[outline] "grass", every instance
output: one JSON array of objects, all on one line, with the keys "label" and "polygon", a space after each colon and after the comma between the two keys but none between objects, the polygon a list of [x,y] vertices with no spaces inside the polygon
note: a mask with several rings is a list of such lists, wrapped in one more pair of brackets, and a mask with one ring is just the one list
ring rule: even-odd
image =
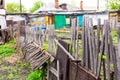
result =
[{"label": "grass", "polygon": [[16,45],[16,40],[14,39],[15,40],[11,40],[3,45],[0,45],[0,80],[25,80],[27,75],[28,75],[29,71],[29,68],[30,64],[28,63],[23,62],[21,59],[18,59],[16,62],[12,63],[11,63],[5,59],[7,58],[10,59],[8,58],[15,54],[16,56],[17,51],[14,47],[15,43]]},{"label": "grass", "polygon": [[0,58],[5,57],[12,55],[12,54],[17,52],[14,48],[14,46],[13,46],[16,42],[16,40],[11,40],[10,42],[3,44],[5,45],[0,45]]},{"label": "grass", "polygon": [[31,71],[31,72],[28,76],[26,80],[42,80],[42,78],[43,74],[42,76],[43,72],[42,70],[37,70],[35,71]]}]

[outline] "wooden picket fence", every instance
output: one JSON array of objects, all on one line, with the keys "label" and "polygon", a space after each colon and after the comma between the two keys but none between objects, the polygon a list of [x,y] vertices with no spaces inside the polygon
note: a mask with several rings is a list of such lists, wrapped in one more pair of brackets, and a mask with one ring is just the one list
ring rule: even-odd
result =
[{"label": "wooden picket fence", "polygon": [[[48,39],[47,46],[48,44],[48,51],[50,55],[54,56],[55,59],[54,59],[50,61],[52,62],[55,60],[58,60],[56,61],[55,61],[56,67],[54,67],[49,64],[48,67],[48,76],[51,77],[51,73],[52,74],[57,78],[51,78],[53,80],[66,80],[61,78],[60,67],[61,69],[61,60],[57,59],[56,56],[58,52],[58,47],[60,47],[64,53],[65,54],[69,57],[70,62],[68,63],[69,65],[68,69],[64,69],[69,71],[67,80],[73,80],[70,78],[74,78],[74,80],[84,80],[84,78],[87,80],[101,80],[99,79],[106,80],[119,80],[120,74],[120,54],[119,56],[120,49],[119,51],[120,43],[120,26],[119,24],[117,28],[118,32],[118,36],[116,36],[118,39],[118,43],[115,44],[114,45],[112,33],[111,35],[112,29],[110,28],[114,25],[110,25],[110,24],[109,20],[105,20],[103,25],[102,23],[101,25],[101,21],[99,18],[98,21],[97,29],[94,29],[92,23],[92,19],[90,18],[84,18],[84,24],[82,28],[82,39],[78,38],[78,35],[80,31],[81,33],[81,28],[80,30],[77,24],[72,24],[72,34],[69,36],[70,40],[71,43],[69,44],[73,47],[70,49],[73,49],[72,53],[63,46],[59,41],[60,40],[68,39],[68,37],[62,37],[62,38],[56,35],[55,34],[55,30],[53,25],[48,26],[48,30],[47,35],[42,33],[43,32],[39,29],[39,25],[36,26],[38,26],[37,28],[28,26],[25,27],[25,42],[28,43],[32,42],[33,41],[39,45],[41,48],[45,42],[45,40],[46,35]],[[78,22],[77,19],[72,19],[72,23],[74,23]],[[79,54],[79,49],[82,49],[82,54]],[[81,39],[82,41],[82,45],[78,43]],[[77,62],[80,62],[78,66],[77,63]],[[85,77],[85,75],[88,76],[90,77]],[[73,77],[77,76],[76,77],[76,78]],[[74,76],[73,74],[74,72]],[[48,80],[50,80],[49,78]],[[74,71],[75,70],[77,71]],[[85,74],[82,74],[83,73]],[[82,77],[79,77],[80,76]]]}]

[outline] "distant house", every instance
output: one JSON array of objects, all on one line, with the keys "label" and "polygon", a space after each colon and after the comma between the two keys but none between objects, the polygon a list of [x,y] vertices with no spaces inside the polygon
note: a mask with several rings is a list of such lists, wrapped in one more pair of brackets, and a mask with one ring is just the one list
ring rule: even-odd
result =
[{"label": "distant house", "polygon": [[[54,3],[49,3],[45,5],[39,9],[34,12],[34,14],[39,14],[37,13],[42,14],[50,14],[48,13],[53,14],[55,15],[48,15],[39,17],[32,19],[32,22],[35,22],[36,20],[36,23],[45,24],[47,25],[56,24],[56,18],[57,20],[59,16],[60,19],[61,18],[63,18],[63,21],[66,22],[66,17],[68,20],[69,17],[64,15],[64,14],[58,15],[56,14],[60,12],[60,13],[63,12],[74,11],[79,10],[79,8],[66,3],[63,3],[59,5],[57,3],[57,5]],[[55,17],[57,16],[57,18]],[[63,24],[62,25],[63,27]]]}]

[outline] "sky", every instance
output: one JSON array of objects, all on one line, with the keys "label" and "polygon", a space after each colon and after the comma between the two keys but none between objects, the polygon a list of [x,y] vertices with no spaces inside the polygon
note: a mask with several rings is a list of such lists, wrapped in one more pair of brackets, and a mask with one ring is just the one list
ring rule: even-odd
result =
[{"label": "sky", "polygon": [[[97,0],[83,0],[81,1],[83,1],[83,9],[92,9],[90,8],[94,9],[97,9]],[[77,6],[75,7],[79,7],[79,5],[81,0],[65,0],[59,0],[59,3],[67,3]],[[23,5],[25,5],[26,9],[28,10],[32,7],[34,2],[38,0],[21,0]],[[105,9],[105,0],[98,0],[101,2],[99,4],[101,9]],[[6,3],[17,2],[19,3],[20,0],[5,0]],[[43,1],[45,3],[54,3],[55,0],[40,0]],[[73,1],[76,3],[71,2]]]}]

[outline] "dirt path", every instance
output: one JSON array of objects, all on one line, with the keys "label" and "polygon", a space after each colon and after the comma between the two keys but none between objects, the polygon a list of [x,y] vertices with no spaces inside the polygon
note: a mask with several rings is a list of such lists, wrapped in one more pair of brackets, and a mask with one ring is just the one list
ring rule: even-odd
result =
[{"label": "dirt path", "polygon": [[29,64],[27,63],[23,63],[23,62],[20,58],[18,54],[14,54],[9,57],[5,58],[1,58],[0,61],[0,80],[26,80],[26,77],[30,71]]}]

